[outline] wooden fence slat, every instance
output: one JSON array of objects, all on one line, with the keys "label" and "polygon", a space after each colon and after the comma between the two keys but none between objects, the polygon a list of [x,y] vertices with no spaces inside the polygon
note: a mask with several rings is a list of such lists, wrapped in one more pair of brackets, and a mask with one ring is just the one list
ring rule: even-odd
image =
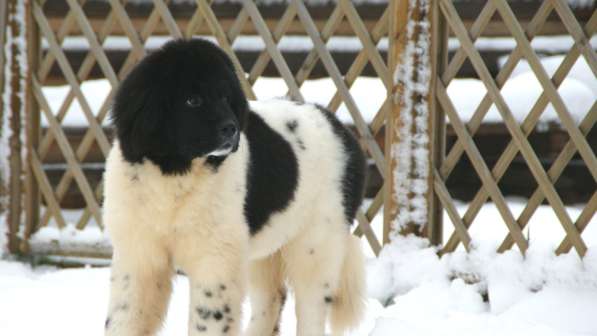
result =
[{"label": "wooden fence slat", "polygon": [[[160,14],[162,21],[166,26],[171,35],[176,38],[182,38],[183,36],[177,24],[164,1],[162,0],[154,0],[154,5]],[[198,2],[203,0],[197,0]]]},{"label": "wooden fence slat", "polygon": [[94,32],[77,0],[66,0],[69,4],[71,8],[75,13],[76,20],[81,28],[100,67],[108,80],[113,87],[117,85],[118,81],[115,73],[110,63],[97,39],[97,37]]},{"label": "wooden fence slat", "polygon": [[[273,41],[277,44],[286,32],[290,24],[294,19],[296,15],[296,11],[294,6],[289,5],[280,19],[273,32]],[[271,58],[270,54],[269,54],[267,48],[260,53],[252,67],[249,73],[248,79],[250,83],[254,84],[266,68]],[[242,8],[245,9],[246,6]]]},{"label": "wooden fence slat", "polygon": [[[198,27],[200,27],[203,22],[203,17],[200,12],[200,10],[196,9],[193,14],[187,26],[184,34],[184,38],[186,39],[190,39],[197,28]],[[206,0],[208,1],[208,5],[211,6],[213,2],[213,0]],[[242,14],[245,11],[241,11]]]},{"label": "wooden fence slat", "polygon": [[328,50],[326,48],[318,32],[316,27],[305,6],[300,0],[292,0],[297,7],[298,14],[312,40],[313,40],[315,48],[319,54],[323,63],[335,84],[342,93],[344,101],[355,123],[355,125],[367,146],[367,149],[381,172],[385,171],[384,157],[380,149],[370,131],[367,124],[360,113],[345,83],[341,77],[340,73]]},{"label": "wooden fence slat", "polygon": [[463,223],[454,204],[454,201],[450,195],[441,177],[436,169],[434,169],[434,180],[433,178],[434,188],[435,192],[453,224],[455,229],[455,233],[459,236],[467,252],[469,252],[471,247],[470,244],[471,242],[471,238],[468,232],[467,228]]},{"label": "wooden fence slat", "polygon": [[357,222],[358,220],[360,230],[364,233],[364,235],[375,254],[377,256],[381,250],[381,245],[371,227],[369,222],[365,216],[362,211],[358,210],[356,216]]},{"label": "wooden fence slat", "polygon": [[[30,85],[24,84],[24,89],[25,97],[23,102],[25,107],[25,139],[26,157],[24,185],[25,189],[25,217],[24,230],[22,230],[22,236],[23,240],[20,246],[20,252],[28,252],[28,240],[31,235],[37,228],[39,221],[40,200],[41,196],[38,182],[35,177],[30,161],[32,151],[38,147],[40,136],[40,115],[38,111],[38,105],[34,98]],[[21,46],[18,52],[26,52],[27,65],[25,69],[20,68],[21,73],[17,74],[27,80],[32,76],[34,76],[39,66],[41,43],[39,28],[35,24],[31,14],[32,6],[28,2],[25,6],[25,16],[20,19],[25,19],[25,24],[19,29],[25,29],[26,49]]]},{"label": "wooden fence slat", "polygon": [[[377,191],[377,193],[369,207],[364,214],[364,218],[370,223],[371,223],[379,211],[383,203],[383,188]],[[353,232],[355,235],[360,237],[364,235],[360,227],[361,226],[357,226]]]},{"label": "wooden fence slat", "polygon": [[[367,64],[367,53],[362,49],[358,54],[346,73],[345,78],[348,87],[350,88],[364,69]],[[390,11],[389,5],[371,32],[373,40],[376,45],[384,35],[388,34],[388,27]],[[336,90],[336,92],[328,105],[329,109],[336,110],[342,102],[341,96],[339,90]],[[392,85],[386,86],[387,91],[391,90]],[[391,75],[388,70],[388,75]],[[384,85],[387,82],[383,81]]]},{"label": "wooden fence slat", "polygon": [[[68,35],[72,27],[76,21],[75,18],[75,13],[71,9],[67,14],[62,23],[56,35],[57,41],[61,44]],[[47,53],[42,61],[40,66],[38,70],[38,76],[43,82],[48,75],[54,63],[55,59],[54,55],[51,53]],[[87,0],[80,0],[81,7],[85,4]]]},{"label": "wooden fence slat", "polygon": [[276,44],[272,35],[253,1],[245,1],[244,6],[248,12],[251,19],[264,42],[272,60],[289,89],[291,98],[304,102],[304,98],[302,95],[293,75]]},{"label": "wooden fence slat", "polygon": [[[562,173],[576,152],[576,148],[571,140],[569,140],[553,163],[548,172],[549,176],[552,181],[556,181]],[[522,226],[526,225],[535,211],[543,201],[545,197],[540,187],[537,187],[527,202],[527,204],[519,216],[519,221]],[[588,134],[597,121],[597,102],[595,102],[590,111],[581,123],[580,127],[584,134]],[[504,241],[500,246],[499,250],[504,250],[511,246],[511,240],[509,236]]]},{"label": "wooden fence slat", "polygon": [[[133,25],[124,8],[125,3],[121,3],[122,0],[109,0],[112,8],[112,10],[109,15],[113,15],[114,14],[120,23],[121,27],[124,29],[125,33],[132,45],[132,49],[137,51],[136,52],[141,55],[145,55],[144,45],[142,42],[138,33],[135,29]],[[100,41],[102,40],[100,37]]]},{"label": "wooden fence slat", "polygon": [[[597,192],[595,192],[577,219],[575,225],[579,232],[582,233],[589,223],[597,211]],[[571,249],[572,245],[568,237],[565,237],[563,242],[559,246],[556,250],[556,254],[567,253]]]},{"label": "wooden fence slat", "polygon": [[[597,78],[597,54],[591,44],[590,41],[592,34],[588,34],[586,35],[568,5],[560,1],[554,0],[550,0],[554,5],[556,10],[567,30],[574,40],[581,48],[582,53],[587,61],[588,65]],[[595,15],[595,11],[592,16],[592,19]]]},{"label": "wooden fence slat", "polygon": [[525,253],[528,248],[528,244],[518,224],[514,218],[506,202],[482,157],[479,151],[464,125],[460,120],[458,115],[444,87],[439,80],[436,84],[437,96],[444,110],[448,116],[453,128],[464,147],[474,168],[482,182],[485,188],[490,194],[514,239],[521,252]]},{"label": "wooden fence slat", "polygon": [[[95,64],[95,55],[90,51],[86,56],[76,75],[79,82],[85,81]],[[68,92],[61,104],[56,114],[56,118],[60,123],[64,119],[76,96],[75,91],[70,87]],[[48,132],[41,140],[39,148],[39,155],[41,160],[43,160],[49,151],[54,140],[52,132]],[[102,30],[99,34],[98,38],[101,44],[110,33],[114,17],[111,12],[108,16]],[[45,79],[40,78],[41,82]]]},{"label": "wooden fence slat", "polygon": [[64,228],[66,225],[60,206],[57,201],[52,190],[52,187],[43,169],[41,161],[35,151],[30,151],[30,160],[29,164],[31,165],[33,173],[34,173],[48,206],[49,210],[54,217],[59,228]]},{"label": "wooden fence slat", "polygon": [[[512,52],[496,77],[496,83],[500,90],[509,78],[512,72],[522,57],[522,50],[517,46]],[[472,135],[475,134],[481,125],[483,119],[493,103],[491,99],[491,95],[487,92],[476,109],[472,117],[466,125]],[[458,162],[463,152],[462,144],[456,142],[446,157],[440,169],[440,172],[443,178],[446,179]],[[526,33],[531,39],[537,34],[541,26],[549,16],[551,9],[549,2],[544,2],[528,26]],[[455,62],[456,54],[448,66]],[[455,76],[455,73],[451,73],[442,77],[451,76]],[[449,82],[442,79],[445,87]],[[464,48],[460,49],[464,54]],[[458,71],[457,68],[451,71]]]},{"label": "wooden fence slat", "polygon": [[479,54],[472,44],[461,21],[452,4],[446,1],[442,1],[441,6],[444,13],[453,30],[458,37],[465,48],[473,65],[484,83],[505,123],[534,176],[546,195],[564,228],[572,238],[578,253],[582,256],[586,251],[586,246],[575,228],[566,211],[562,202],[550,181],[534,151],[522,133],[508,106],[488,71]]},{"label": "wooden fence slat", "polygon": [[[94,142],[94,134],[89,127],[85,133],[81,142],[76,150],[76,155],[78,160],[82,160],[86,156]],[[73,178],[71,171],[67,170],[60,180],[56,187],[56,196],[60,202],[66,194]],[[143,41],[147,39],[155,28],[159,18],[159,13],[155,7],[142,30],[140,38]],[[118,74],[118,78],[122,80],[134,63],[132,62],[140,57],[141,50],[137,49],[131,52]],[[100,123],[104,120],[107,115],[111,100],[114,93],[114,87],[110,91],[98,113],[97,118]],[[111,25],[111,20],[106,22],[99,36],[102,41],[109,33]],[[41,219],[41,225],[46,225],[50,218],[50,213],[46,210]],[[91,213],[89,207],[85,207],[82,218],[89,218]],[[96,189],[96,195],[100,194],[100,185]],[[93,54],[89,53],[90,59],[93,60]],[[100,227],[104,224],[97,222]],[[78,227],[82,224],[79,221]],[[52,132],[47,133],[52,135]]]},{"label": "wooden fence slat", "polygon": [[382,81],[386,88],[392,86],[392,77],[388,68],[377,50],[376,45],[373,41],[366,27],[360,18],[353,4],[348,0],[340,0],[339,3],[344,12],[346,17],[353,28],[363,47],[363,51],[368,55],[369,60]]},{"label": "wooden fence slat", "polygon": [[[477,17],[469,30],[469,35],[474,42],[479,37],[490,22],[496,10],[491,1],[487,1],[487,2]],[[444,85],[454,79],[466,59],[466,54],[464,49],[461,45],[453,56],[441,78],[444,83]]]},{"label": "wooden fence slat", "polygon": [[34,1],[33,3],[33,14],[36,19],[41,31],[48,41],[50,48],[55,54],[58,62],[69,84],[75,93],[77,98],[91,129],[95,134],[99,145],[106,156],[109,151],[110,145],[106,137],[94,116],[88,103],[82,92],[76,77],[63,52],[58,45],[54,35],[51,31],[47,21],[45,18],[41,9]]},{"label": "wooden fence slat", "polygon": [[244,73],[243,69],[238,58],[232,49],[231,43],[219,24],[215,15],[207,3],[201,0],[197,0],[198,5],[201,10],[206,21],[216,38],[220,46],[228,55],[231,59],[236,71],[238,77],[241,83],[241,86],[249,99],[255,100],[256,96]]},{"label": "wooden fence slat", "polygon": [[[506,24],[511,30],[513,35],[517,42],[517,45],[522,46],[522,51],[530,66],[541,85],[548,95],[551,103],[558,115],[560,121],[577,147],[579,153],[586,163],[589,170],[596,181],[597,179],[597,159],[594,152],[580,132],[571,114],[557,90],[551,81],[541,62],[531,46],[513,12],[505,0],[493,0]],[[588,44],[588,39],[582,39],[580,43]],[[589,57],[587,61],[591,62],[592,58]]]},{"label": "wooden fence slat", "polygon": [[[431,27],[430,31],[431,37],[430,53],[431,61],[431,75],[429,93],[429,107],[431,115],[428,121],[429,137],[430,165],[433,172],[429,174],[429,180],[428,184],[432,190],[427,195],[428,212],[427,217],[427,236],[432,244],[436,246],[443,246],[444,226],[442,205],[438,195],[433,191],[434,185],[438,176],[438,170],[441,166],[445,157],[446,147],[446,116],[441,106],[435,98],[435,91],[436,83],[440,78],[440,74],[444,73],[448,63],[448,46],[449,30],[445,19],[442,15],[439,7],[439,3],[436,1],[430,5],[431,15]],[[437,182],[445,183],[443,180]]]},{"label": "wooden fence slat", "polygon": [[[455,33],[465,48],[473,65],[490,93],[499,112],[509,131],[526,161],[537,182],[542,188],[560,221],[575,245],[577,251],[582,257],[586,252],[586,245],[576,230],[565,209],[562,202],[541,165],[536,154],[522,133],[508,106],[488,71],[479,54],[472,44],[467,34],[464,26],[458,16],[453,5],[446,1],[442,1],[441,6],[447,20]],[[499,11],[500,9],[500,3],[495,3]]]},{"label": "wooden fence slat", "polygon": [[80,163],[77,159],[60,125],[54,116],[42,92],[41,86],[35,77],[36,76],[32,76],[31,81],[33,92],[43,112],[51,127],[50,129],[55,133],[56,141],[60,148],[75,179],[76,180],[88,206],[92,209],[93,214],[97,222],[101,223],[101,211],[93,192],[81,168]]},{"label": "wooden fence slat", "polygon": [[[337,4],[334,9],[329,18],[326,22],[320,34],[322,40],[325,44],[331,38],[342,21],[344,14],[341,10],[339,5]],[[316,65],[319,59],[319,55],[314,47],[309,52],[298,71],[296,75],[297,81],[301,86],[308,77],[309,77]],[[293,3],[289,3],[289,7],[293,7],[296,12],[296,7]]]},{"label": "wooden fence slat", "polygon": [[[544,91],[526,116],[521,127],[527,137],[533,130],[548,103],[548,100]],[[492,170],[495,179],[499,182],[518,152],[518,149],[513,141],[510,141],[495,165]],[[552,80],[557,87],[562,83],[578,58],[580,52],[578,46],[575,44],[555,73]],[[487,199],[488,195],[485,189],[481,188],[477,193],[470,204],[463,218],[465,225],[469,226],[476,216]],[[514,66],[515,62],[510,62],[510,60],[518,58],[520,53],[515,54],[510,57],[503,70],[506,75],[497,79],[499,86],[501,81],[508,77]],[[445,246],[445,250],[454,250],[458,243],[458,236],[452,235]],[[526,224],[524,217],[519,217],[519,223],[523,229]],[[585,118],[590,118],[590,114]],[[554,183],[557,178],[552,180]],[[590,29],[594,30],[595,26]],[[511,247],[511,239],[509,242]]]}]

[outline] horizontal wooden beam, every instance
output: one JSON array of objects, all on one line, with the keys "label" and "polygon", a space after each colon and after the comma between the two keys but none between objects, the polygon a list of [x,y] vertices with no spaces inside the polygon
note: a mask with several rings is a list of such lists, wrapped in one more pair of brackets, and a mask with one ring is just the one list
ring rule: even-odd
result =
[{"label": "horizontal wooden beam", "polygon": [[[356,3],[354,7],[370,32],[387,6],[387,2]],[[109,1],[89,0],[83,8],[94,30],[98,31],[110,10]],[[137,31],[141,31],[142,27],[153,8],[152,1],[143,2],[135,1],[128,3],[125,7],[133,25]],[[44,3],[44,11],[53,29],[57,30],[60,26],[69,9],[65,0],[51,0]],[[225,31],[231,27],[241,8],[239,3],[217,3],[212,6],[214,13]],[[197,6],[190,2],[175,2],[168,6],[173,17],[179,25],[181,31],[185,31]],[[456,2],[455,6],[466,26],[470,26],[486,2],[486,0],[469,0]],[[523,28],[528,23],[543,0],[509,1]],[[272,31],[288,5],[278,3],[268,4],[260,3],[258,8],[268,27]],[[310,3],[306,1],[310,13],[319,29],[322,28],[334,9],[334,4]],[[506,36],[510,35],[508,28],[504,25],[499,16],[495,15],[484,32],[484,36]],[[568,32],[554,13],[548,20],[540,35],[559,35]],[[574,13],[581,25],[589,19],[594,9],[588,6],[572,8]],[[335,35],[354,35],[354,30],[347,21],[343,21],[338,27]],[[288,34],[304,34],[304,29],[301,23],[296,20],[288,28]],[[241,34],[253,35],[257,33],[255,26],[249,23],[242,28]],[[169,34],[168,28],[160,21],[154,34]],[[207,26],[198,27],[197,34],[212,34]],[[125,35],[124,30],[117,24],[114,28],[114,34]],[[80,29],[76,27],[71,34],[80,34]]]}]

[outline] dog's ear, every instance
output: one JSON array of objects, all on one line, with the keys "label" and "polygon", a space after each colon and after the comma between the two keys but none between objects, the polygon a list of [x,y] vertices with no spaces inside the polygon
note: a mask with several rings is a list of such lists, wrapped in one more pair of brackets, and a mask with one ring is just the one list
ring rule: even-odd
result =
[{"label": "dog's ear", "polygon": [[229,69],[229,79],[231,83],[232,89],[230,102],[229,102],[238,120],[240,129],[243,130],[245,129],[247,122],[249,107],[248,101],[245,95],[237,73],[230,58],[224,51],[220,49],[221,55]]},{"label": "dog's ear", "polygon": [[231,84],[231,91],[230,104],[238,120],[240,129],[244,130],[246,127],[249,109],[249,105],[238,76],[242,76],[244,74],[238,74],[229,55],[222,49],[218,46],[206,40],[204,40],[214,46],[214,51],[219,54],[219,56],[227,67],[228,69],[228,78]]},{"label": "dog's ear", "polygon": [[231,107],[237,119],[241,130],[245,130],[247,122],[249,110],[249,105],[245,95],[241,88],[240,83],[235,73],[231,73],[231,81],[233,82],[232,89],[232,96],[229,101]]},{"label": "dog's ear", "polygon": [[152,84],[146,80],[142,74],[142,64],[138,68],[134,69],[118,88],[113,104],[112,113],[112,120],[115,126],[122,153],[126,160],[133,163],[140,163],[149,152],[154,152],[164,145],[156,143],[158,138],[165,139],[157,135],[160,129],[160,117],[163,113],[164,104],[161,100],[162,95],[153,92]]}]

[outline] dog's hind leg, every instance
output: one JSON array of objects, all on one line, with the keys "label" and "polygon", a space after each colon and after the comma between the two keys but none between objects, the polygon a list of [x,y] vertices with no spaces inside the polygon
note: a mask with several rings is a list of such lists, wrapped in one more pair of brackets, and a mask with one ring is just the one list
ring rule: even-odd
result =
[{"label": "dog's hind leg", "polygon": [[335,299],[334,295],[337,290],[343,261],[345,256],[347,227],[332,228],[329,223],[317,223],[302,232],[300,236],[283,248],[282,252],[286,273],[296,298],[297,336],[324,336],[326,317]]},{"label": "dog's hind leg", "polygon": [[112,265],[111,280],[111,289],[109,309],[107,318],[105,322],[105,334],[110,336],[127,335],[154,335],[162,324],[162,320],[168,303],[171,291],[171,279],[173,272],[167,255],[154,246],[141,247],[133,244],[128,244],[123,248],[115,245],[115,252]]},{"label": "dog's hind leg", "polygon": [[286,291],[280,255],[277,251],[274,255],[258,260],[252,261],[249,266],[249,292],[251,307],[251,317],[246,336],[267,336],[279,334],[279,320],[286,296]]}]

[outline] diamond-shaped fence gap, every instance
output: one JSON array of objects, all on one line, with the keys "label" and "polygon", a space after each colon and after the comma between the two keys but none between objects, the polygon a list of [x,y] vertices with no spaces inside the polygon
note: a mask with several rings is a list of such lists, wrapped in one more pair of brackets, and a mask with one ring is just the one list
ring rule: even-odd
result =
[{"label": "diamond-shaped fence gap", "polygon": [[[478,109],[480,104],[487,93],[486,88],[482,81],[472,78],[462,79],[452,80],[447,87],[448,96],[449,96],[459,116],[463,123],[469,123],[472,119]],[[490,122],[500,122],[501,118],[497,110],[487,114],[481,121]],[[448,123],[450,122],[448,117],[446,115],[446,119]]]},{"label": "diamond-shaped fence gap", "polygon": [[[450,191],[452,198],[465,202],[470,202],[473,198],[476,192],[481,188],[482,184],[467,155],[463,155],[460,160],[458,160],[452,172],[444,182]],[[447,148],[450,148],[450,145],[454,143],[454,138],[448,130]]]},{"label": "diamond-shaped fence gap", "polygon": [[[550,249],[555,250],[564,239],[566,237],[566,233],[557,216],[552,207],[543,205],[533,215],[524,230],[526,236],[527,236],[532,247],[540,249],[546,246]],[[567,212],[573,221],[577,218],[581,211],[577,209],[567,209]]]},{"label": "diamond-shaped fence gap", "polygon": [[582,160],[582,158],[577,154],[572,159],[568,165],[564,169],[561,175],[557,180],[555,184],[556,190],[562,199],[566,200],[570,205],[581,204],[586,204],[589,200],[595,190],[597,190],[597,182],[592,177],[588,169]]},{"label": "diamond-shaped fence gap", "polygon": [[[128,36],[124,35],[118,35],[111,33],[106,32],[106,36],[98,36],[103,49],[106,54],[111,65],[117,74],[121,69],[125,60],[133,49],[133,45],[130,40]],[[111,20],[115,25],[118,20],[113,19],[115,20]]]},{"label": "diamond-shaped fence gap", "polygon": [[[386,90],[382,80],[376,77],[367,77],[361,76],[356,79],[350,89],[350,93],[355,101],[360,112],[367,124],[371,124],[371,123],[383,104],[387,96]],[[337,116],[343,121],[352,123],[352,118],[344,103],[342,103],[338,109]]]},{"label": "diamond-shaped fence gap", "polygon": [[[498,185],[500,189],[504,194],[527,198],[531,196],[533,191],[537,189],[538,185],[526,162],[519,152],[505,170],[501,168],[504,173],[500,174],[499,177]],[[493,169],[494,173],[497,169],[495,167],[495,160],[490,165]],[[534,142],[530,139],[531,145]],[[547,167],[543,164],[544,169]]]},{"label": "diamond-shaped fence gap", "polygon": [[[99,110],[105,103],[112,88],[110,84],[107,80],[100,79],[98,80],[91,80],[82,82],[80,86],[82,91],[94,114],[97,117]],[[80,119],[81,126],[87,125],[87,121],[84,119]],[[85,118],[81,111],[80,117]],[[103,120],[106,121],[107,118]]]},{"label": "diamond-shaped fence gap", "polygon": [[[69,85],[61,85],[57,86],[45,86],[42,91],[55,116],[59,113],[61,108],[65,109],[60,119],[62,126],[86,126],[87,124],[79,103],[76,99],[72,99],[67,100],[70,89]],[[41,126],[45,128],[49,127],[49,122],[44,114],[41,112]]]},{"label": "diamond-shaped fence gap", "polygon": [[264,77],[259,77],[253,85],[253,89],[257,97],[257,100],[263,100],[284,97],[288,91],[288,87],[284,84],[283,80],[278,78]]},{"label": "diamond-shaped fence gap", "polygon": [[[492,202],[484,203],[478,215],[474,219],[468,231],[474,243],[477,243],[481,246],[490,250],[493,248],[497,248],[498,242],[494,237],[505,237],[509,232],[508,227],[496,205]],[[509,202],[508,205],[512,211],[512,202]],[[523,231],[523,235],[527,238],[525,230]]]}]

